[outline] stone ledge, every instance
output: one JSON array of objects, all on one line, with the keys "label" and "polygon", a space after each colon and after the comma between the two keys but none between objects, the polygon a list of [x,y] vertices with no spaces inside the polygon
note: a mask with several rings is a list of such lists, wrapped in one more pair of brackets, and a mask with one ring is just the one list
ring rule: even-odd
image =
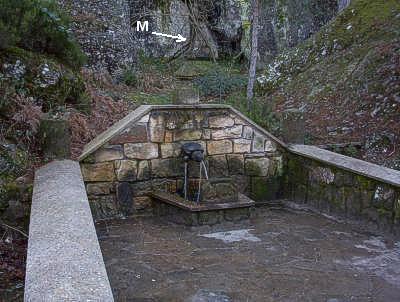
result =
[{"label": "stone ledge", "polygon": [[210,211],[230,209],[245,208],[251,207],[255,205],[255,201],[252,200],[243,194],[239,194],[239,199],[237,202],[219,203],[197,203],[189,201],[186,201],[180,196],[158,191],[159,192],[152,192],[149,196],[156,200],[160,202],[166,203],[190,212],[197,212]]},{"label": "stone ledge", "polygon": [[66,160],[53,162],[36,171],[32,201],[25,285],[25,301],[114,301],[96,233],[79,165],[77,162]]},{"label": "stone ledge", "polygon": [[392,185],[396,187],[400,187],[400,171],[395,170],[350,157],[322,149],[315,146],[305,145],[290,145],[288,148],[289,151],[295,154],[331,165],[339,168],[348,171],[385,183]]}]

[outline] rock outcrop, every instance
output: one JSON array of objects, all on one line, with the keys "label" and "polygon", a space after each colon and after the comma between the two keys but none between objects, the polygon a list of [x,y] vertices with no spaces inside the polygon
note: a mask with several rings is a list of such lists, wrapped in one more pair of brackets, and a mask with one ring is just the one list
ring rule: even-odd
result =
[{"label": "rock outcrop", "polygon": [[[250,7],[248,1],[232,0],[200,1],[188,7],[187,3],[181,0],[150,1],[136,0],[119,0],[107,1],[99,0],[90,2],[79,0],[59,0],[63,7],[72,15],[74,22],[74,32],[89,58],[89,65],[97,69],[106,69],[113,74],[133,62],[135,57],[142,55],[148,57],[170,57],[183,52],[190,58],[215,58],[242,55],[248,56],[249,51],[250,19]],[[309,0],[305,1],[295,0],[286,1],[276,0],[262,1],[260,40],[260,63],[264,64],[269,62],[284,49],[295,46],[300,42],[306,39],[335,16],[338,11],[348,5],[349,0]],[[189,40],[185,43],[176,44],[173,40],[152,35],[151,31],[155,31],[175,35],[181,34]],[[136,31],[137,21],[149,21],[149,31]]]},{"label": "rock outcrop", "polygon": [[82,47],[88,58],[88,65],[92,68],[98,70],[105,70],[113,75],[117,75],[119,71],[132,63],[135,56],[135,49],[133,46],[132,33],[129,18],[129,7],[126,0],[95,0],[91,1],[75,0],[57,0],[60,4],[70,15],[73,21],[73,31],[76,38]]},{"label": "rock outcrop", "polygon": [[[184,37],[189,37],[191,29],[190,24],[188,7],[181,1],[177,0],[167,1],[167,3],[159,3],[159,1],[128,0],[130,19],[129,21],[133,31],[132,37],[134,42],[133,47],[136,49],[138,54],[150,57],[169,57],[180,51],[184,44],[178,44],[172,39],[155,36],[151,34],[153,31],[175,35],[180,34]],[[149,21],[149,26],[148,31],[137,31],[137,21]]]},{"label": "rock outcrop", "polygon": [[[353,0],[349,7],[340,13],[336,19],[304,43],[279,55],[265,70],[262,76],[258,78],[260,89],[265,95],[264,100],[267,105],[276,102],[275,108],[280,111],[299,109],[306,113],[306,129],[310,136],[308,140],[311,144],[323,145],[356,142],[363,146],[363,159],[397,169],[400,167],[400,153],[396,147],[399,143],[400,103],[399,89],[400,85],[400,45],[398,33],[400,29],[400,2],[395,0]],[[353,149],[349,155],[353,155],[358,151]]]},{"label": "rock outcrop", "polygon": [[259,37],[259,51],[261,64],[269,63],[280,53],[285,49],[294,47],[303,41],[307,39],[335,16],[338,10],[338,5],[337,0],[298,0],[284,1],[276,0],[274,1],[262,1],[260,22],[261,26]]}]

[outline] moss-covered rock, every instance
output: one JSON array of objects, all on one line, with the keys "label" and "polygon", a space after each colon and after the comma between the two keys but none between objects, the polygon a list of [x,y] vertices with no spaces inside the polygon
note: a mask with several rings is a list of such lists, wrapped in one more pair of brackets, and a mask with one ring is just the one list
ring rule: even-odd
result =
[{"label": "moss-covered rock", "polygon": [[[389,155],[395,159],[397,153],[391,154],[394,145],[400,142],[396,131],[400,124],[400,111],[398,89],[400,46],[398,35],[400,28],[400,2],[395,0],[353,0],[351,5],[307,41],[295,48],[282,53],[272,62],[258,79],[259,91],[264,96],[262,102],[268,103],[275,102],[277,110],[282,111],[291,108],[299,108],[306,112],[306,129],[309,134],[308,143],[319,144],[340,143],[352,141],[365,143],[367,151],[363,152],[364,159],[391,166],[386,159]],[[390,147],[383,146],[372,150],[367,145],[370,138],[380,133],[390,138]]]},{"label": "moss-covered rock", "polygon": [[37,99],[37,103],[42,104],[44,112],[68,104],[72,104],[79,109],[83,111],[88,111],[90,103],[85,91],[86,90],[84,82],[79,72],[59,63],[59,62],[48,56],[35,53],[18,48],[12,48],[4,50],[0,50],[0,78],[4,85],[14,87],[17,92],[22,92]]},{"label": "moss-covered rock", "polygon": [[[321,72],[327,73],[338,71],[335,67],[340,68],[342,73],[348,70],[352,70],[352,63],[355,63],[369,51],[368,43],[376,41],[390,41],[398,36],[395,29],[400,26],[400,19],[396,17],[400,10],[400,4],[395,0],[380,0],[376,1],[360,0],[354,0],[352,4],[332,22],[326,26],[314,36],[298,47],[287,51],[279,55],[267,68],[259,80],[260,85],[264,87],[265,92],[271,92],[279,87],[279,85],[288,81],[296,83],[299,79],[290,79],[296,76],[301,77],[304,72],[311,76],[307,71],[311,72],[320,71],[313,78],[319,78]],[[351,56],[346,56],[345,50],[351,50]],[[323,78],[319,81],[315,83],[322,82]],[[317,69],[319,65],[322,69]]]},{"label": "moss-covered rock", "polygon": [[268,201],[275,200],[281,197],[281,191],[282,183],[281,178],[277,177],[278,178],[258,177],[252,177],[251,184],[251,192],[250,197],[256,201],[260,202],[263,201]]}]

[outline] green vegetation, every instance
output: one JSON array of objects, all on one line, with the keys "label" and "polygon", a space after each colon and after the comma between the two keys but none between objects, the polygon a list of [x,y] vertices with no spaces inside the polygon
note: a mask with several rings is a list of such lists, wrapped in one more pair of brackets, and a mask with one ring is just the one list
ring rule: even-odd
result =
[{"label": "green vegetation", "polygon": [[55,59],[44,54],[38,54],[18,48],[13,47],[6,50],[0,50],[0,63],[4,68],[0,72],[4,72],[4,77],[1,81],[1,85],[4,90],[0,90],[0,113],[5,113],[4,110],[10,110],[9,106],[14,106],[14,100],[11,95],[14,93],[28,97],[34,97],[37,103],[42,103],[42,110],[46,112],[66,105],[66,103],[71,104],[77,109],[86,112],[90,111],[90,101],[85,92],[85,85],[82,78],[78,72],[66,66],[61,64]]},{"label": "green vegetation", "polygon": [[173,99],[172,94],[164,94],[152,93],[136,92],[138,93],[131,94],[129,95],[129,99],[133,102],[138,105],[156,105],[171,104]]},{"label": "green vegetation", "polygon": [[212,72],[208,74],[195,80],[195,85],[202,91],[202,95],[207,96],[217,96],[221,99],[224,96],[236,90],[239,90],[245,87],[247,80],[245,76],[240,75],[236,75],[230,76],[222,73],[216,72]]},{"label": "green vegetation", "polygon": [[91,101],[86,93],[85,84],[80,74],[80,67],[86,62],[86,57],[73,37],[68,17],[59,9],[55,0],[0,0],[0,156],[0,212],[5,211],[10,204],[23,204],[28,209],[31,192],[29,171],[40,159],[40,150],[37,138],[37,133],[43,112],[51,112],[56,115],[65,110],[67,106],[85,112],[89,111]]},{"label": "green vegetation", "polygon": [[134,69],[132,68],[128,68],[130,69],[125,69],[122,76],[122,81],[125,85],[133,87],[136,87],[138,84],[138,78],[136,73]]},{"label": "green vegetation", "polygon": [[278,115],[275,111],[272,105],[264,102],[260,99],[258,99],[254,102],[252,110],[248,112],[247,106],[247,102],[245,89],[234,93],[229,95],[222,101],[224,104],[231,105],[254,121],[259,125],[275,135],[279,135],[281,127],[280,124],[280,119]]},{"label": "green vegetation", "polygon": [[[17,177],[21,175],[27,168],[27,166],[29,155],[26,151],[22,151],[17,149],[16,150],[9,150],[10,147],[2,145],[0,145],[0,154],[2,159],[1,164],[0,176],[2,179],[9,178]],[[8,153],[7,151],[12,151]]]},{"label": "green vegetation", "polygon": [[197,78],[194,81],[195,86],[199,88],[201,95],[205,97],[210,96],[218,96],[221,101],[222,97],[234,91],[242,89],[246,86],[247,81],[247,77],[245,75],[235,74],[229,74],[220,70],[214,70],[204,75]]},{"label": "green vegetation", "polygon": [[71,31],[69,27],[69,20],[63,12],[58,7],[55,1],[33,0],[16,0],[12,1],[6,0],[0,0],[0,49],[7,49],[13,47],[21,48],[33,52],[51,55],[55,57],[62,62],[72,67],[76,68],[82,66],[85,61],[85,57],[78,45],[71,36]]},{"label": "green vegetation", "polygon": [[68,103],[73,104],[78,110],[89,111],[89,101],[85,93],[85,85],[78,72],[80,67],[84,64],[86,57],[72,36],[68,17],[58,8],[56,1],[34,0],[18,0],[14,1],[0,0],[0,63],[0,78],[1,82],[0,99],[0,113],[5,113],[4,109],[9,111],[9,107],[15,107],[12,94],[16,94],[26,97],[33,97],[35,102],[42,105],[44,111],[53,110]]}]

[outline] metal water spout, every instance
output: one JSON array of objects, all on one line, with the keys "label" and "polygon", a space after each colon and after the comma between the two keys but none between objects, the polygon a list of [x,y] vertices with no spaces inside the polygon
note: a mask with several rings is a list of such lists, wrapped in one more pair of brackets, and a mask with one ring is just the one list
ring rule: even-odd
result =
[{"label": "metal water spout", "polygon": [[208,175],[208,171],[206,166],[204,162],[204,160],[202,160],[200,164],[201,164],[201,167],[203,167],[205,173],[205,177],[207,181],[209,179]]},{"label": "metal water spout", "polygon": [[204,168],[205,177],[207,181],[208,179],[208,172],[203,159],[202,161],[201,159],[200,166],[199,179],[198,186],[198,190],[196,202],[199,203],[200,201],[201,189],[202,175],[202,171]]},{"label": "metal water spout", "polygon": [[199,185],[196,200],[198,202],[200,202],[201,187],[202,175],[202,171],[204,168],[205,178],[208,179],[208,173],[204,161],[204,149],[201,144],[195,143],[185,143],[182,147],[182,152],[185,163],[185,168],[184,191],[184,199],[187,200],[188,182],[188,162],[191,160],[199,163],[200,168],[199,177]]}]

